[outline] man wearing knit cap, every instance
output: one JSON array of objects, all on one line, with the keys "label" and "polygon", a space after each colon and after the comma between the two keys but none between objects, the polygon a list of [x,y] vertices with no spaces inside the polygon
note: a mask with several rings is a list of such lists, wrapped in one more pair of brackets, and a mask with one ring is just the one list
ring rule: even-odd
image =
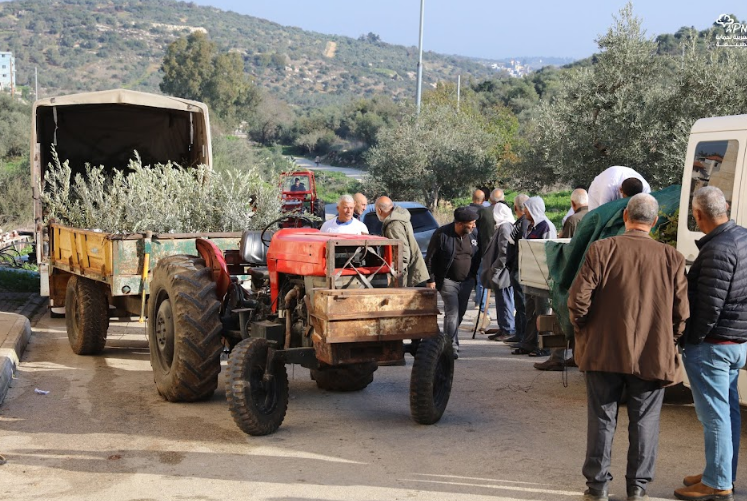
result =
[{"label": "man wearing knit cap", "polygon": [[458,358],[459,341],[458,336],[458,329],[466,311],[470,296],[475,284],[475,279],[480,262],[477,234],[475,229],[476,213],[471,207],[460,207],[454,211],[454,221],[437,229],[432,236],[427,251],[426,264],[430,277],[427,285],[439,291],[443,300],[445,313],[444,324],[444,335],[451,339],[454,352],[454,359]]}]

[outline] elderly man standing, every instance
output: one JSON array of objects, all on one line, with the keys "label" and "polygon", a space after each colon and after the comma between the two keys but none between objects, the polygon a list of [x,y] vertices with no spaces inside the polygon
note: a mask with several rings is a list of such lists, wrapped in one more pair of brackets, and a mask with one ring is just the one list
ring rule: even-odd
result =
[{"label": "elderly man standing", "polygon": [[427,286],[439,290],[444,304],[445,313],[444,324],[444,334],[451,340],[454,351],[454,359],[458,358],[459,341],[458,336],[458,329],[465,313],[474,284],[480,260],[475,224],[478,215],[469,207],[459,207],[454,212],[454,221],[435,230],[429,243],[426,259],[426,265],[430,275]]},{"label": "elderly man standing", "polygon": [[647,500],[646,487],[653,478],[658,446],[659,420],[664,394],[664,387],[680,381],[676,352],[676,341],[682,335],[689,312],[684,257],[672,247],[653,240],[648,234],[657,220],[658,202],[649,194],[640,194],[631,198],[623,214],[626,232],[622,235],[593,242],[588,249],[584,262],[569,291],[568,307],[575,334],[575,357],[581,371],[585,372],[588,407],[587,451],[583,469],[588,488],[584,496],[585,501],[607,500],[610,480],[611,447],[617,422],[618,407],[625,388],[628,394],[629,444],[626,478],[628,501]]},{"label": "elderly man standing", "polygon": [[359,192],[353,195],[354,205],[354,219],[360,220],[367,206],[368,202],[366,196]]},{"label": "elderly man standing", "polygon": [[744,366],[747,355],[747,230],[728,219],[728,205],[722,192],[717,187],[704,187],[695,192],[692,202],[693,216],[698,227],[706,235],[697,242],[699,253],[688,273],[688,291],[691,313],[683,349],[683,361],[690,382],[697,415],[704,429],[705,441],[705,468],[702,474],[684,477],[685,486],[674,491],[676,498],[686,500],[733,500],[733,484],[736,478],[741,429],[741,423],[737,380],[740,368]]},{"label": "elderly man standing", "polygon": [[[567,218],[563,226],[560,238],[572,238],[576,231],[578,224],[588,213],[588,196],[586,190],[578,188],[571,193],[571,207],[573,214]],[[549,358],[543,362],[534,363],[534,368],[538,370],[549,371],[562,371],[565,367],[576,366],[571,356],[566,361],[565,356],[566,349],[562,348],[556,348],[552,350]]]},{"label": "elderly man standing", "polygon": [[515,316],[515,335],[502,339],[507,343],[511,343],[520,342],[524,336],[526,324],[525,296],[521,284],[519,283],[518,260],[518,241],[526,237],[528,233],[529,221],[525,215],[525,204],[529,197],[527,194],[518,194],[514,199],[513,206],[516,219],[511,232],[506,252],[507,256],[507,261],[506,265],[509,270],[511,286],[513,290],[514,306],[516,311]]},{"label": "elderly man standing", "polygon": [[368,229],[364,223],[353,217],[355,204],[353,198],[349,195],[342,195],[339,200],[337,205],[338,213],[338,217],[326,221],[319,230],[322,232],[339,233],[359,235],[364,234],[369,234]]},{"label": "elderly man standing", "polygon": [[588,194],[585,189],[576,188],[571,194],[571,208],[574,213],[565,220],[559,237],[564,238],[572,238],[575,233],[578,224],[588,212]]},{"label": "elderly man standing", "polygon": [[378,218],[382,223],[382,235],[391,239],[397,239],[403,242],[402,250],[403,254],[404,282],[407,287],[413,287],[418,286],[429,279],[428,270],[418,244],[414,236],[414,232],[410,221],[411,217],[409,211],[401,207],[395,206],[389,197],[383,196],[377,199],[375,203],[375,210]]}]

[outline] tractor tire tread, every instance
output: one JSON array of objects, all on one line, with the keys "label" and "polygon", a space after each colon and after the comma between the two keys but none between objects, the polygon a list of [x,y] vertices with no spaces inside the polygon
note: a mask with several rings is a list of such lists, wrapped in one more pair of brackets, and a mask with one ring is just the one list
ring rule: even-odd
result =
[{"label": "tractor tire tread", "polygon": [[[176,255],[161,259],[154,271],[151,287],[151,300],[149,304],[149,340],[151,344],[151,358],[157,390],[166,400],[174,402],[188,402],[209,399],[217,388],[220,369],[220,357],[223,349],[220,335],[222,328],[218,313],[220,306],[216,293],[216,287],[210,270],[205,267],[204,260],[192,256]],[[154,351],[155,336],[153,332],[157,311],[155,301],[158,290],[166,290],[172,303],[174,327],[174,360],[167,372],[162,369]]]},{"label": "tractor tire tread", "polygon": [[444,412],[450,396],[453,379],[454,362],[451,344],[441,335],[421,340],[417,350],[413,366],[410,385],[410,405],[412,418],[418,423],[428,425],[433,424],[439,421]]},{"label": "tractor tire tread", "polygon": [[289,387],[286,367],[281,362],[277,364],[273,372],[278,393],[275,406],[271,410],[263,412],[257,408],[245,389],[248,374],[252,366],[265,368],[268,344],[264,338],[247,338],[236,344],[229,357],[226,382],[226,396],[230,412],[237,426],[246,433],[253,436],[261,436],[270,434],[276,431],[283,422],[287,409],[289,397]]},{"label": "tractor tire tread", "polygon": [[[73,352],[79,355],[98,355],[104,351],[109,323],[108,312],[108,301],[106,295],[98,283],[88,278],[74,276],[69,279],[66,292],[66,324],[69,341]],[[80,308],[77,315],[73,312],[72,308]],[[80,324],[75,326],[76,318]]]}]

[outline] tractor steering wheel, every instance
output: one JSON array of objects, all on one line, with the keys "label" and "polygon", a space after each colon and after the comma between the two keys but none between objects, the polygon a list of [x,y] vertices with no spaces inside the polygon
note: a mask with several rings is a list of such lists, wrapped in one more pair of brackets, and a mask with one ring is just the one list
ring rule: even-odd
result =
[{"label": "tractor steering wheel", "polygon": [[272,235],[267,235],[268,230],[274,225],[282,223],[291,220],[295,220],[297,224],[293,227],[300,228],[305,228],[303,227],[313,228],[314,224],[312,220],[304,216],[288,214],[272,221],[261,231],[260,239],[265,247],[269,247]]}]

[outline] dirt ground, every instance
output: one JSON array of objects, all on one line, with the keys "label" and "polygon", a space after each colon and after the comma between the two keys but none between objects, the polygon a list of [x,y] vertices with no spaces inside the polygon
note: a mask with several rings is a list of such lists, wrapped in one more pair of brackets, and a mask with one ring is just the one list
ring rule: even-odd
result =
[{"label": "dirt ground", "polygon": [[[373,383],[361,393],[339,394],[318,390],[306,369],[289,367],[291,398],[286,418],[278,433],[265,437],[248,437],[235,426],[227,408],[223,383],[207,403],[176,404],[163,401],[155,391],[143,326],[136,323],[112,323],[103,356],[81,357],[71,354],[63,320],[44,317],[38,322],[16,380],[0,410],[0,452],[8,461],[0,467],[0,499],[163,500],[215,500],[238,499],[267,500],[578,500],[585,487],[581,469],[585,449],[586,409],[583,376],[576,368],[566,373],[536,371],[532,366],[536,359],[511,355],[508,346],[481,338],[473,341],[466,330],[456,370],[451,400],[442,421],[432,426],[417,425],[410,419],[408,395],[412,357],[406,367],[381,367]],[[670,397],[662,413],[657,479],[648,488],[653,499],[669,499],[684,475],[701,472],[703,443],[701,427],[685,394]],[[626,415],[622,407],[613,457],[612,499],[625,500]],[[736,489],[743,492],[747,469],[743,461]]]}]

